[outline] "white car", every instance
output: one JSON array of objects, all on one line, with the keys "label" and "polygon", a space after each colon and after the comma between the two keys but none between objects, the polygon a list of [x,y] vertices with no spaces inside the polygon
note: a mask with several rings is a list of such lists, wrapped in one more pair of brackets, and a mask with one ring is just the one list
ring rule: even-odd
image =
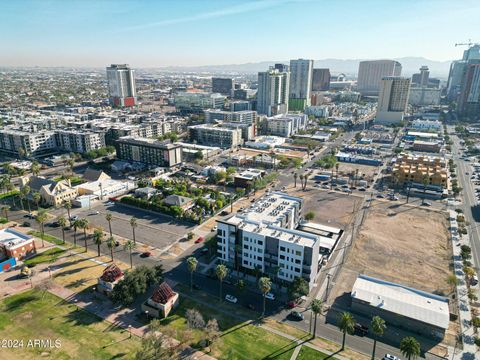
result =
[{"label": "white car", "polygon": [[265,298],[269,300],[275,300],[275,298],[274,294],[269,292],[270,293],[265,294]]},{"label": "white car", "polygon": [[234,303],[237,303],[238,299],[232,295],[227,294],[225,297],[226,301],[236,304]]},{"label": "white car", "polygon": [[105,204],[109,206],[115,205],[116,204],[112,201],[110,201]]},{"label": "white car", "polygon": [[401,360],[401,359],[393,355],[389,354],[385,354],[385,355],[382,360]]}]

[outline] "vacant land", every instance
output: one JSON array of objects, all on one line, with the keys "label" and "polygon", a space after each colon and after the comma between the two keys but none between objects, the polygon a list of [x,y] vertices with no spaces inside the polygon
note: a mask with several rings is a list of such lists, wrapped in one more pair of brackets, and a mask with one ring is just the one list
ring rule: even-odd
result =
[{"label": "vacant land", "polygon": [[[339,176],[342,176],[354,174],[358,169],[358,175],[359,179],[370,180],[374,177],[374,173],[378,171],[378,167],[374,166],[365,165],[350,163],[343,162],[339,162]],[[335,169],[334,172],[335,175]]]},{"label": "vacant land", "polygon": [[[103,321],[95,316],[78,308],[47,292],[32,290],[6,298],[0,304],[0,338],[23,340],[23,348],[1,348],[1,359],[16,360],[45,358],[56,359],[133,359],[140,342],[135,338],[129,338],[128,332]],[[61,342],[59,347],[36,348],[27,346],[29,339],[49,339],[53,342],[57,339]]]}]

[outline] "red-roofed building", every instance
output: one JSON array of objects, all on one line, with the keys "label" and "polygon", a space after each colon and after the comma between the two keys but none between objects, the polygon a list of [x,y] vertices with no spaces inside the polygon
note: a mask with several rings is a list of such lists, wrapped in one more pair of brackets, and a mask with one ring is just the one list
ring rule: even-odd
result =
[{"label": "red-roofed building", "polygon": [[124,274],[120,268],[116,264],[112,263],[106,267],[102,274],[98,280],[98,291],[107,295],[112,291],[114,287],[124,276]]},{"label": "red-roofed building", "polygon": [[144,312],[148,311],[148,314],[153,317],[159,318],[163,318],[167,317],[171,310],[177,306],[179,298],[179,294],[173,291],[169,285],[165,282],[162,282],[154,291],[152,295],[146,302],[142,304],[142,309]]}]

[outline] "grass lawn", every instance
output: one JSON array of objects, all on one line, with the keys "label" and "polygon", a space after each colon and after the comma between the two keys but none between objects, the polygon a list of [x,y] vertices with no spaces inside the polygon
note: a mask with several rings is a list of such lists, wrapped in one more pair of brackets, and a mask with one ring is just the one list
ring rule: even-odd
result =
[{"label": "grass lawn", "polygon": [[[62,239],[60,239],[56,237],[44,233],[43,240],[44,238],[44,240],[57,245],[61,245],[63,246],[68,247],[71,246],[67,243],[64,244]],[[33,231],[29,231],[28,234],[31,235],[40,239],[42,238],[41,233],[40,231],[36,231],[32,230]]]},{"label": "grass lawn", "polygon": [[328,357],[328,355],[315,350],[306,346],[302,346],[299,353],[297,357],[297,360],[317,360],[330,359],[334,360],[337,358],[332,357]]},{"label": "grass lawn", "polygon": [[[212,344],[210,356],[211,355],[219,359],[236,359],[240,360],[263,359],[270,359],[289,360],[296,345],[287,339],[245,322],[238,321],[234,318],[204,305],[181,296],[180,304],[173,314],[161,322],[165,327],[165,332],[176,334],[179,338],[188,329],[185,317],[185,313],[187,309],[195,308],[203,315],[205,322],[213,318],[217,319],[222,335]],[[199,348],[199,342],[203,340],[204,336],[201,330],[194,329],[191,333],[191,340],[188,342],[195,347]]]},{"label": "grass lawn", "polygon": [[67,251],[56,247],[54,247],[36,255],[35,256],[24,261],[25,265],[37,265],[41,263],[53,262],[61,255]]},{"label": "grass lawn", "polygon": [[[0,338],[24,340],[24,347],[15,349],[8,348],[2,348],[0,358],[12,360],[36,359],[43,358],[40,354],[45,353],[47,359],[90,359],[94,360],[111,359],[133,359],[136,350],[140,344],[139,340],[135,337],[130,340],[128,332],[114,326],[89,313],[78,308],[47,292],[32,290],[6,298],[0,302]],[[60,348],[39,348],[27,347],[28,339],[43,339],[60,340],[61,344]]]}]

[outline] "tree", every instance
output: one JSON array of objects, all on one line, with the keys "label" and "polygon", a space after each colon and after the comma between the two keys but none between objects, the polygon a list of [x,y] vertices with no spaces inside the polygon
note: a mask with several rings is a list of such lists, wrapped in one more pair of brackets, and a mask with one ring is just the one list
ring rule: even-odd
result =
[{"label": "tree", "polygon": [[112,235],[110,236],[107,241],[107,245],[110,250],[111,254],[111,259],[112,263],[114,261],[113,254],[113,250],[116,245],[116,242]]},{"label": "tree", "polygon": [[192,256],[187,259],[187,264],[188,270],[190,273],[190,291],[192,291],[193,285],[193,274],[196,270],[198,264],[198,260],[194,257]]},{"label": "tree", "polygon": [[57,220],[58,224],[61,228],[62,232],[62,243],[65,244],[65,232],[66,220],[64,216],[60,216]]},{"label": "tree", "polygon": [[194,309],[187,309],[185,315],[188,327],[192,329],[202,329],[205,327],[205,323],[204,319],[202,315],[198,310]]},{"label": "tree", "polygon": [[87,236],[86,231],[89,225],[89,223],[88,219],[84,218],[79,220],[79,227],[83,230],[84,234],[84,238],[85,252],[87,252]]},{"label": "tree", "polygon": [[350,334],[354,334],[355,320],[351,313],[345,312],[343,312],[340,316],[338,327],[343,333],[343,337],[341,350],[343,351],[345,348],[345,342],[347,333]]},{"label": "tree", "polygon": [[296,189],[297,183],[298,173],[297,175],[296,171],[293,176],[294,178],[294,186]]},{"label": "tree", "polygon": [[399,348],[403,355],[407,357],[408,360],[415,359],[420,355],[421,350],[419,342],[413,337],[409,336],[410,337],[406,337],[401,340]]},{"label": "tree", "polygon": [[310,221],[314,219],[315,215],[315,213],[310,211],[311,212],[306,213],[305,218],[306,220]]},{"label": "tree", "polygon": [[425,200],[426,196],[426,193],[427,187],[429,183],[429,177],[426,173],[422,178],[423,188],[423,197]]},{"label": "tree", "polygon": [[223,300],[222,293],[222,289],[223,281],[227,275],[228,274],[228,270],[226,266],[222,264],[218,264],[215,270],[216,275],[219,280],[220,285],[219,289],[220,299],[221,302]]},{"label": "tree", "polygon": [[21,191],[22,197],[26,199],[27,199],[27,206],[28,204],[29,213],[31,213],[30,202],[28,200],[28,195],[30,194],[31,190],[30,186],[26,185],[21,189]]},{"label": "tree", "polygon": [[42,211],[38,213],[35,219],[39,224],[40,225],[41,233],[42,247],[44,247],[44,225],[48,218],[48,213],[47,215],[46,211]]},{"label": "tree", "polygon": [[218,338],[220,332],[219,330],[219,326],[217,320],[214,318],[208,321],[205,327],[206,339],[207,346],[211,346],[210,345],[216,338]]},{"label": "tree", "polygon": [[138,226],[137,221],[138,220],[134,217],[133,216],[130,220],[130,224],[132,228],[133,241],[135,245],[136,243],[135,228]]},{"label": "tree", "polygon": [[2,205],[2,210],[4,214],[4,216],[8,223],[9,219],[8,216],[8,212],[10,208],[8,205],[4,205],[3,207]]},{"label": "tree", "polygon": [[459,284],[459,280],[454,273],[451,273],[447,278],[447,282],[452,288],[452,292],[454,291],[456,286]]},{"label": "tree", "polygon": [[266,300],[266,297],[265,299],[267,293],[270,292],[272,284],[270,279],[267,277],[261,277],[259,280],[258,285],[261,292],[263,296],[263,305],[262,318],[265,314]]},{"label": "tree", "polygon": [[314,299],[311,303],[311,309],[315,316],[314,317],[314,322],[313,337],[316,337],[316,333],[317,317],[320,312],[321,312],[322,308],[322,301],[319,299]]},{"label": "tree", "polygon": [[39,163],[37,161],[33,161],[31,167],[31,171],[34,176],[38,176],[40,172],[41,167]]},{"label": "tree", "polygon": [[128,239],[124,245],[124,249],[129,251],[130,264],[130,268],[134,268],[133,267],[132,250],[135,248],[135,244],[134,241]]},{"label": "tree", "polygon": [[72,225],[72,221],[70,213],[70,209],[72,208],[72,205],[70,201],[67,201],[64,206],[66,208],[68,216],[69,224],[70,222],[70,228]]},{"label": "tree", "polygon": [[[158,319],[153,319],[149,325],[149,331],[141,338],[141,345],[135,355],[135,360],[175,360],[179,359],[179,354],[182,350],[182,345],[185,341],[180,342],[179,345],[172,345],[171,338],[163,332],[166,332]],[[185,334],[188,332],[182,332]]]},{"label": "tree", "polygon": [[293,281],[290,284],[288,288],[288,294],[291,300],[297,300],[303,296],[304,296],[308,295],[309,291],[309,286],[305,279],[301,277],[295,277]]},{"label": "tree", "polygon": [[246,286],[245,281],[241,279],[239,279],[235,284],[236,289],[239,294],[242,293]]},{"label": "tree", "polygon": [[95,229],[93,235],[93,241],[96,246],[97,244],[97,256],[100,257],[100,247],[103,241],[104,235],[104,233],[102,229]]},{"label": "tree", "polygon": [[475,270],[471,267],[465,266],[463,270],[467,279],[470,280],[475,274]]},{"label": "tree", "polygon": [[74,247],[76,247],[77,241],[77,231],[80,227],[81,229],[81,223],[80,219],[76,219],[78,220],[73,221],[73,226],[72,224],[74,231]]},{"label": "tree", "polygon": [[113,217],[111,213],[107,213],[105,216],[106,221],[108,222],[109,228],[110,237],[112,237],[113,236],[112,231],[111,222]]},{"label": "tree", "polygon": [[37,209],[37,211],[41,210],[39,208],[39,204],[41,200],[41,194],[39,192],[35,192],[32,194],[32,198],[36,205]]},{"label": "tree", "polygon": [[372,319],[371,324],[370,326],[374,335],[374,339],[372,354],[371,360],[375,360],[375,356],[376,348],[377,338],[383,335],[386,329],[386,325],[384,320],[380,317],[375,315]]}]

